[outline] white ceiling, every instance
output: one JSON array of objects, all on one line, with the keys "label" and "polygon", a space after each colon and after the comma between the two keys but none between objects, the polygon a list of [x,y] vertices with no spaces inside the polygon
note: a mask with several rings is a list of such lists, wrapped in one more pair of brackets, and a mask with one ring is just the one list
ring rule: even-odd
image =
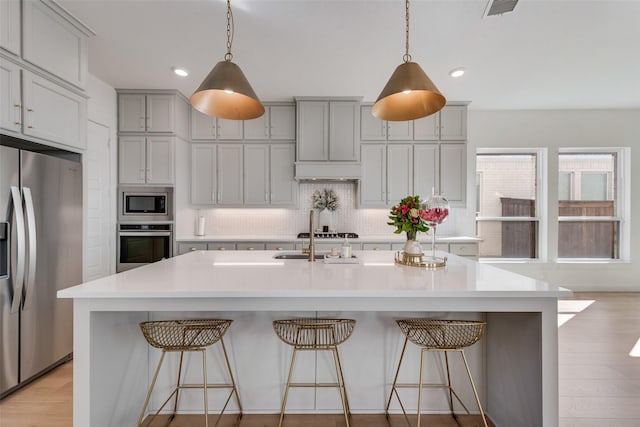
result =
[{"label": "white ceiling", "polygon": [[[414,0],[411,4],[411,54],[448,99],[472,101],[471,109],[640,108],[640,0],[521,0],[512,13],[494,17],[482,18],[488,0]],[[234,60],[242,69],[262,101],[290,100],[294,96],[363,96],[365,101],[374,101],[404,54],[404,1],[398,0],[231,0],[235,19]],[[57,0],[60,4],[96,32],[90,41],[90,72],[116,88],[177,89],[189,97],[216,62],[223,59],[226,47],[226,3],[222,0]],[[465,77],[454,79],[448,76],[448,70],[461,66],[467,69]],[[179,78],[170,71],[172,66],[182,66],[191,73],[187,78]]]}]

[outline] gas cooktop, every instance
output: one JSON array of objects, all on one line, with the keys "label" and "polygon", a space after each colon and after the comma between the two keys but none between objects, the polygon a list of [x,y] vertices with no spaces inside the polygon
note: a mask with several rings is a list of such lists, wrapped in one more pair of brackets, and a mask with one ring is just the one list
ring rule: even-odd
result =
[{"label": "gas cooktop", "polygon": [[[357,233],[347,232],[323,232],[315,231],[314,234],[314,238],[357,238],[359,237]],[[308,232],[301,232],[303,233],[298,233],[297,238],[308,238],[310,237]]]}]

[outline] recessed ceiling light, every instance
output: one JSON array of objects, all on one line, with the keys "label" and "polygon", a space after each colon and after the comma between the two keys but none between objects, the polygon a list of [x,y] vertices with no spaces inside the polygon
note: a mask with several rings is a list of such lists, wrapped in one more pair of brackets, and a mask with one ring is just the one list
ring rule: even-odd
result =
[{"label": "recessed ceiling light", "polygon": [[465,69],[461,67],[457,68],[455,68],[449,71],[449,75],[452,77],[459,77],[465,74]]},{"label": "recessed ceiling light", "polygon": [[188,76],[188,72],[185,69],[173,67],[172,69],[175,74],[181,77],[185,77]]}]

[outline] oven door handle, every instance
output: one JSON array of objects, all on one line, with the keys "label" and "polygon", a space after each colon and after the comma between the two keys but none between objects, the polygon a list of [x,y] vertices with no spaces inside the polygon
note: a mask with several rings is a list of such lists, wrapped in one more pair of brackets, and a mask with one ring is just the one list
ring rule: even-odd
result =
[{"label": "oven door handle", "polygon": [[166,231],[168,232],[119,232],[119,236],[122,237],[170,237],[172,232]]}]

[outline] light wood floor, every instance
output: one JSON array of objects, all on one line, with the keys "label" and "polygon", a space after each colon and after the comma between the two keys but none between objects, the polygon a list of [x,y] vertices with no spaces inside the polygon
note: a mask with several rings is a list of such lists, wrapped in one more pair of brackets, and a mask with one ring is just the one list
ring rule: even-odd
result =
[{"label": "light wood floor", "polygon": [[[564,301],[559,305],[560,319],[575,315],[559,328],[560,427],[640,427],[640,357],[632,357],[628,354],[640,337],[640,293],[578,293],[572,301]],[[72,423],[72,363],[70,362],[8,397],[0,401],[0,427],[70,427]],[[285,421],[285,427],[331,427],[344,426],[344,419],[339,415],[288,415]],[[278,417],[271,415],[247,415],[242,420],[240,427],[266,427],[277,426]],[[383,415],[353,415],[352,427],[377,427],[390,426]],[[433,427],[457,426],[449,416],[425,416],[423,425]],[[174,420],[170,427],[188,427],[204,425],[201,416],[183,416]],[[392,417],[391,427],[406,425],[401,417]],[[228,417],[219,426],[226,427],[233,425],[234,417]],[[477,420],[465,419],[463,425],[468,426],[479,425]],[[153,426],[164,426],[163,420],[154,420]]]}]

